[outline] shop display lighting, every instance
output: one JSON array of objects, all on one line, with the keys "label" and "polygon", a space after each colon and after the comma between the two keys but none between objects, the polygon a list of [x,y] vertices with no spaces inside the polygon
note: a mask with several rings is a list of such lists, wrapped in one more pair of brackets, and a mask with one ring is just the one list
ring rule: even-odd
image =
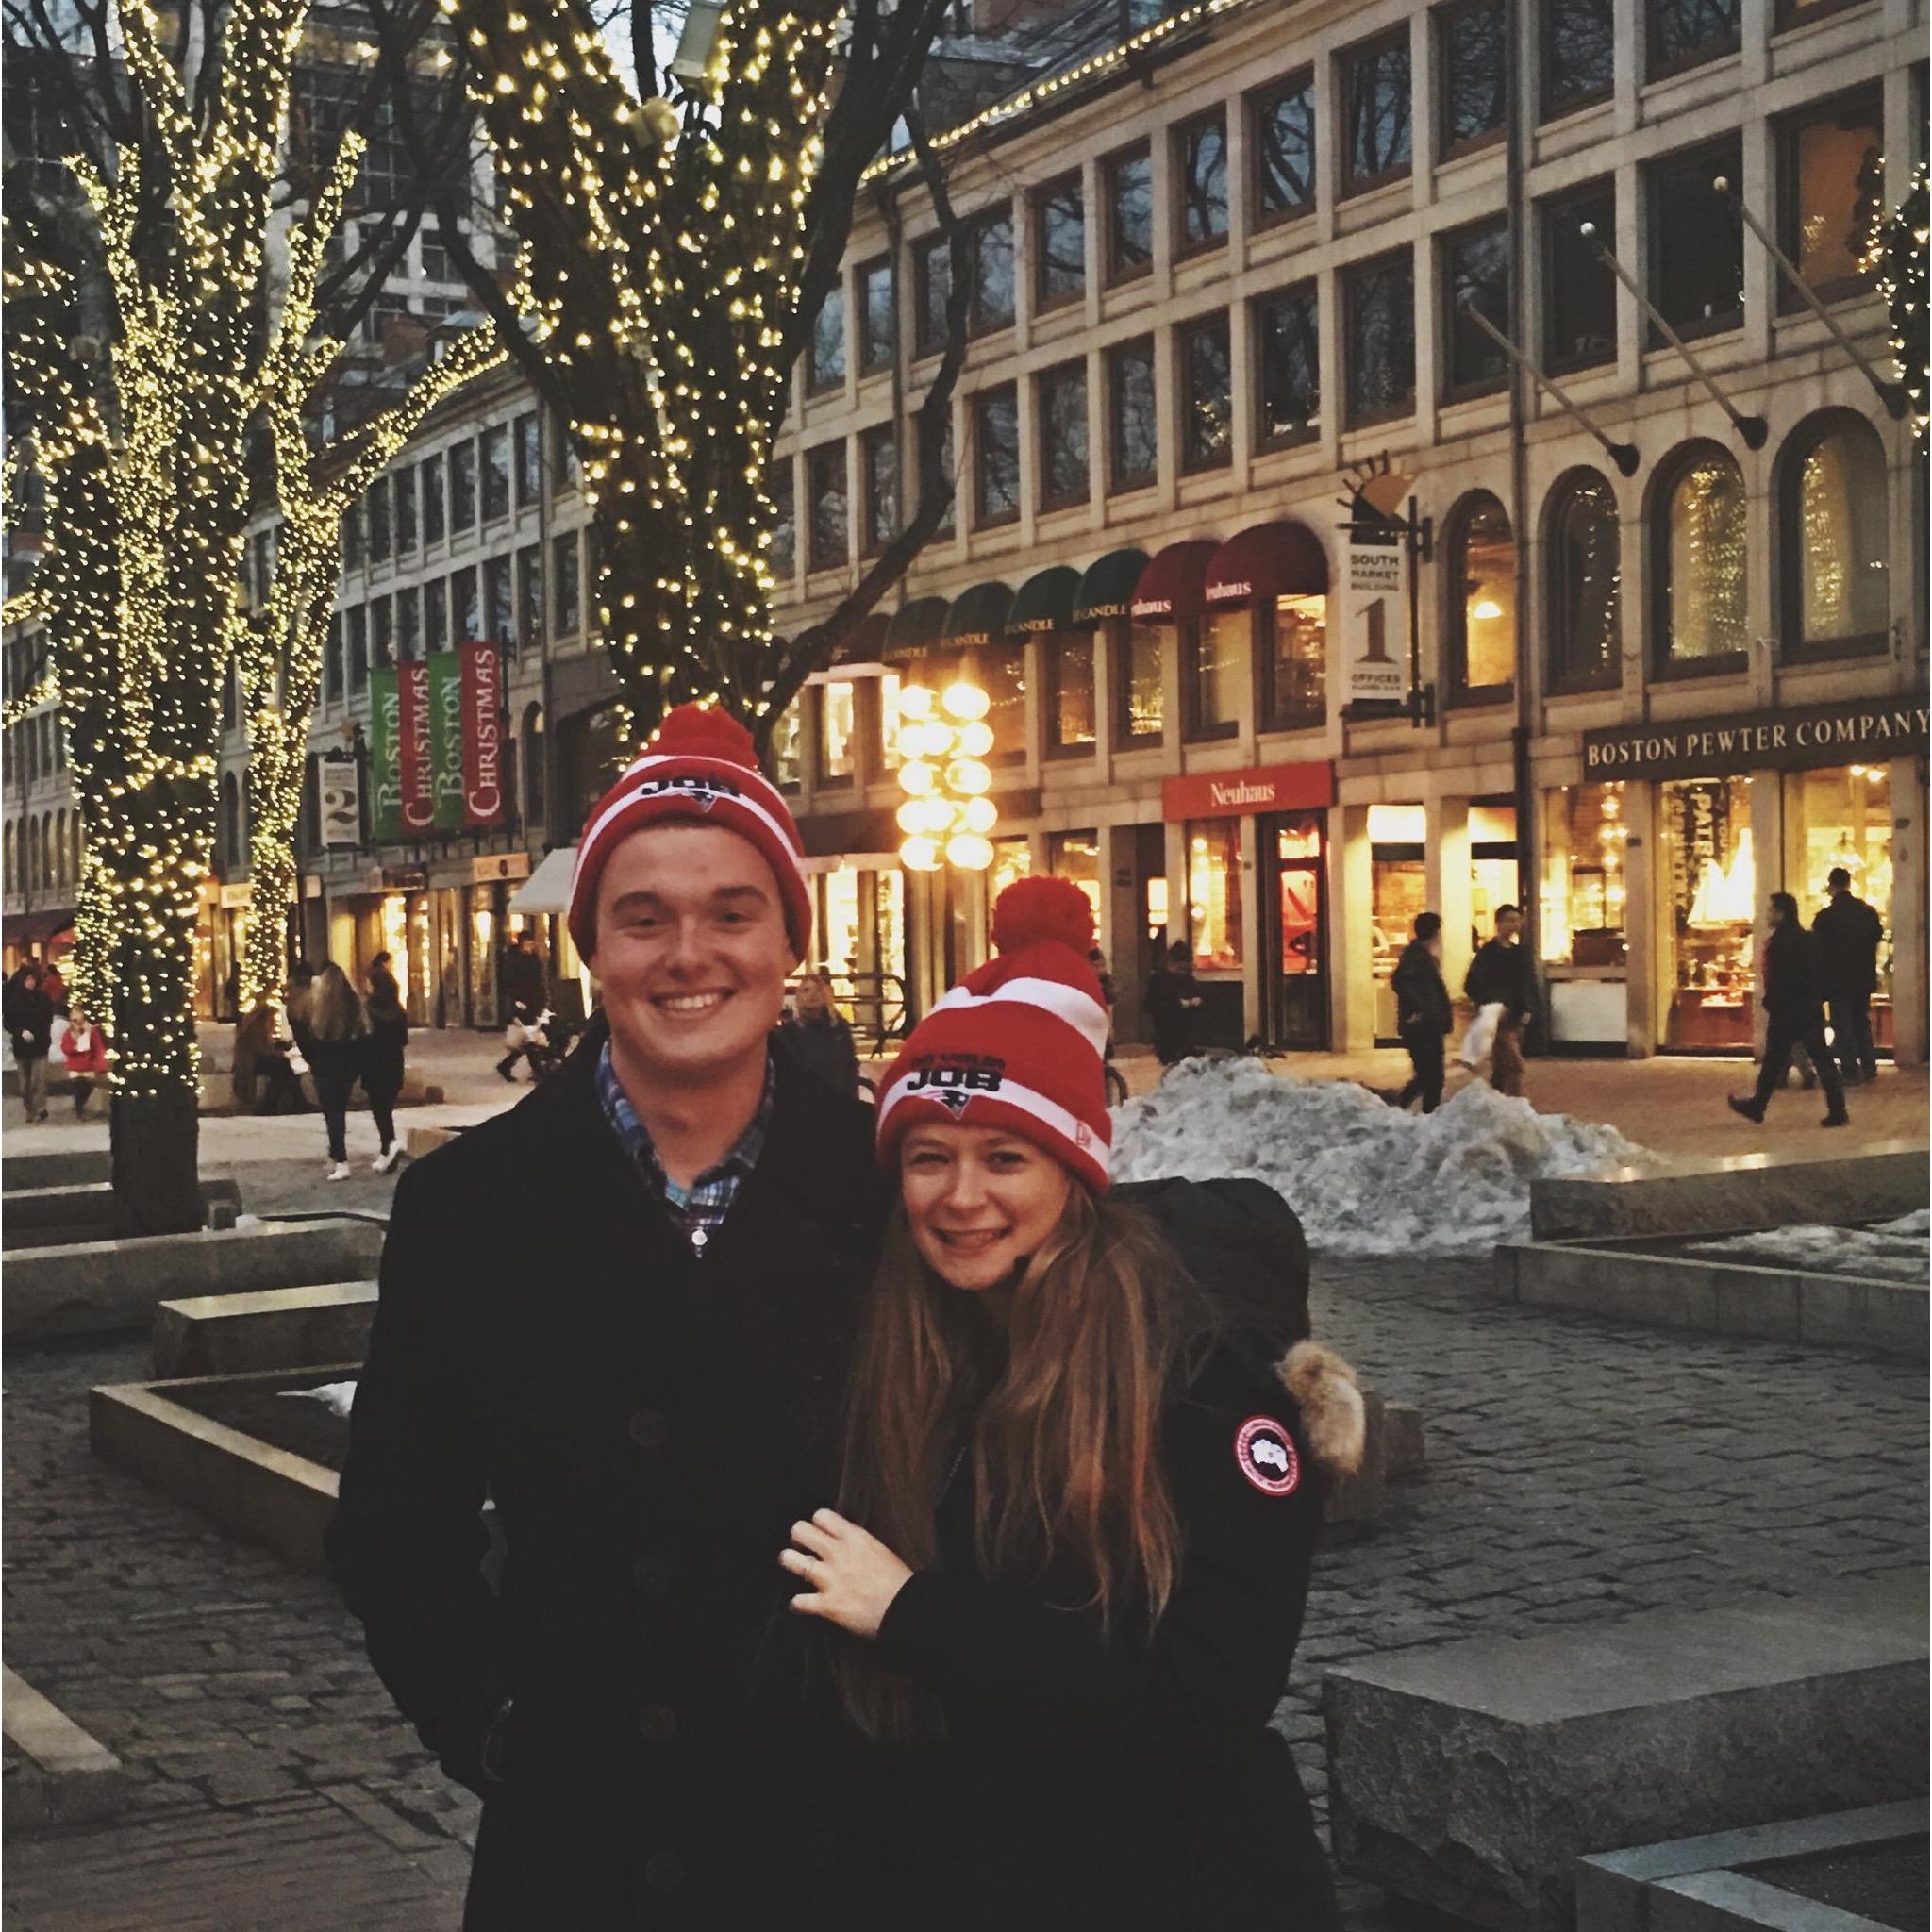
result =
[{"label": "shop display lighting", "polygon": [[992,774],[983,759],[992,747],[993,734],[986,720],[991,701],[985,690],[960,679],[937,695],[928,688],[910,684],[901,690],[897,704],[902,723],[894,743],[901,758],[899,784],[907,795],[895,817],[903,834],[900,859],[909,870],[935,874],[947,864],[963,871],[984,872],[995,856],[989,836],[997,823],[997,809],[989,796]]}]

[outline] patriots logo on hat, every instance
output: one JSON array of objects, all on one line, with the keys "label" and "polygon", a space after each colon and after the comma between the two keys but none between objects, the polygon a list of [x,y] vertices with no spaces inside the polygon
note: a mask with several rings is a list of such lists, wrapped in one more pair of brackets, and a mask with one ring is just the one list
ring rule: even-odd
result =
[{"label": "patriots logo on hat", "polygon": [[674,795],[689,797],[708,811],[722,799],[741,799],[744,794],[737,786],[708,774],[692,773],[661,778],[651,778],[639,782],[634,796],[641,797]]},{"label": "patriots logo on hat", "polygon": [[937,1101],[943,1106],[957,1118],[961,1116],[974,1096],[971,1092],[955,1088],[928,1091],[926,1097]]}]

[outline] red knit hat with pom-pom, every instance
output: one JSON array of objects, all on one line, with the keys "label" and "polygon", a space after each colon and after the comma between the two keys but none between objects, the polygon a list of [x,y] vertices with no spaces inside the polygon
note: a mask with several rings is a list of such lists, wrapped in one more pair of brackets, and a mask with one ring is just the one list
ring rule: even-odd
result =
[{"label": "red knit hat with pom-pom", "polygon": [[758,848],[772,869],[782,901],[788,936],[795,957],[803,959],[809,949],[812,917],[798,830],[785,798],[759,771],[752,737],[742,724],[722,709],[687,704],[669,712],[645,749],[591,811],[578,845],[568,920],[572,937],[586,958],[594,951],[594,916],[599,877],[612,852],[629,834],[655,823],[678,820],[717,824],[739,834]]},{"label": "red knit hat with pom-pom", "polygon": [[998,956],[944,996],[910,1035],[881,1088],[877,1109],[877,1141],[881,1163],[892,1168],[905,1132],[923,1119],[1005,1129],[1040,1146],[1098,1191],[1107,1188],[1110,1124],[1106,1104],[1104,1064],[1109,1021],[1100,984],[1086,956],[1095,941],[1091,909],[1080,888],[1066,880],[1031,877],[1009,886],[995,904],[992,928]]}]

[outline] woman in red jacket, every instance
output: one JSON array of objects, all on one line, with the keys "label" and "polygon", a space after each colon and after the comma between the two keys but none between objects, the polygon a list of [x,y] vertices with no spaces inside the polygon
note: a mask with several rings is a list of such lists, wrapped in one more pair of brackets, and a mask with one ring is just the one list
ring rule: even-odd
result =
[{"label": "woman in red jacket", "polygon": [[89,1100],[96,1088],[106,1088],[109,1068],[107,1037],[75,1002],[63,1022],[57,1023],[55,1041],[70,1076],[76,1120],[85,1118]]},{"label": "woman in red jacket", "polygon": [[1065,882],[1031,880],[1008,890],[995,911],[999,958],[944,998],[908,1041],[879,1098],[879,1147],[900,1189],[856,1367],[841,1505],[796,1524],[782,1563],[807,1586],[792,1607],[838,1626],[832,1664],[847,1717],[876,1747],[873,1786],[857,1823],[858,1924],[941,1932],[1225,1932],[1234,1925],[1289,1924],[1319,1932],[1337,1924],[1332,1886],[1286,1742],[1271,1727],[1296,1644],[1330,1474],[1359,1462],[1362,1404],[1345,1364],[1308,1341],[1277,1365],[1254,1339],[1217,1320],[1157,1230],[1107,1195],[1106,1008],[1085,955],[1092,940],[1088,902]]}]

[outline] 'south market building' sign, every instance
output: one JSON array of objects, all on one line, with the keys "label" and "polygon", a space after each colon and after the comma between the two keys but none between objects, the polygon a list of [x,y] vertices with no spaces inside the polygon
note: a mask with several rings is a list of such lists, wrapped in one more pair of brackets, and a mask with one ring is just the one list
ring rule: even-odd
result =
[{"label": "'south market building' sign", "polygon": [[1928,708],[1923,693],[1829,703],[1777,711],[1601,729],[1583,733],[1582,746],[1586,774],[1592,778],[1660,779],[1747,774],[1758,770],[1801,769],[1926,753],[1928,741]]}]

